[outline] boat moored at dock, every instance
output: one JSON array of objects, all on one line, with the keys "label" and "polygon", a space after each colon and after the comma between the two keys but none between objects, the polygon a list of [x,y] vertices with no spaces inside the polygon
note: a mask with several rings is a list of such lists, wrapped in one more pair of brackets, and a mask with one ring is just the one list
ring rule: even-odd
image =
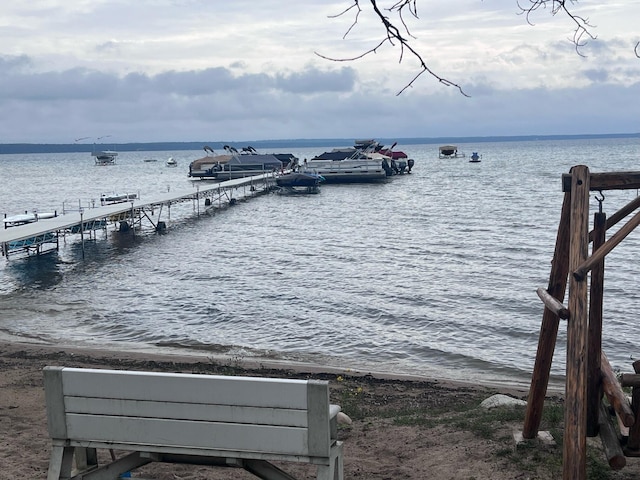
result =
[{"label": "boat moored at dock", "polygon": [[229,145],[225,145],[224,150],[228,153],[217,155],[211,147],[205,146],[204,149],[207,155],[192,162],[189,167],[189,177],[204,179],[227,180],[275,172],[281,170],[294,163],[298,159],[292,154],[285,153],[273,154],[260,154],[251,146],[242,148],[241,152]]},{"label": "boat moored at dock", "polygon": [[304,172],[314,172],[325,178],[326,183],[343,183],[376,182],[384,181],[395,173],[392,163],[392,158],[377,151],[383,147],[374,140],[356,140],[354,147],[342,148],[337,148],[319,155],[308,161],[305,160],[300,170]]}]

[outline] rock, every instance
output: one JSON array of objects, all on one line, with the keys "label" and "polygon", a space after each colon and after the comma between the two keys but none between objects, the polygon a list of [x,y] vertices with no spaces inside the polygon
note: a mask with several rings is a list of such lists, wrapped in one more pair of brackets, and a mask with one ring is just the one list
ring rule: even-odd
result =
[{"label": "rock", "polygon": [[503,406],[526,406],[527,402],[505,395],[501,394],[497,394],[488,398],[481,402],[480,406],[486,409],[490,409]]}]

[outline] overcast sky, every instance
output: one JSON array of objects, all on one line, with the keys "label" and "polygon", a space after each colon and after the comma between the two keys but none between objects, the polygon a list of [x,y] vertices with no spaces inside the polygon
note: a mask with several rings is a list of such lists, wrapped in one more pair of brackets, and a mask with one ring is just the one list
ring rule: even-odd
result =
[{"label": "overcast sky", "polygon": [[[376,53],[352,62],[328,61],[315,53],[342,60],[360,55],[384,38],[380,21],[374,18],[368,1],[361,1],[363,12],[353,29],[354,12],[331,19],[353,3],[349,0],[31,0],[0,3],[0,143],[71,143],[77,138],[86,143],[107,135],[113,143],[167,141],[229,141],[302,138],[423,137],[640,132],[640,62],[633,50],[640,38],[640,0],[580,1],[573,5],[574,12],[590,20],[597,39],[589,41],[579,56],[570,40],[575,26],[563,15],[552,16],[548,7],[531,16],[532,27],[518,11],[516,0],[417,0],[419,20],[406,16],[412,44],[436,74],[460,85],[469,97],[425,74],[401,95],[397,95],[419,71],[419,65],[406,50],[400,63],[400,49],[384,45]],[[397,0],[379,0],[380,6],[389,6]]]}]

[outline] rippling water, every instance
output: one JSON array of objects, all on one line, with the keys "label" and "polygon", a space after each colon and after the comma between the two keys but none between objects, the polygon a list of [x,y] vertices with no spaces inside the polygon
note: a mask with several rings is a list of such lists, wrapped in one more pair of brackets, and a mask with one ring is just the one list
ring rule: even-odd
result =
[{"label": "rippling water", "polygon": [[[424,375],[466,380],[528,383],[533,366],[543,308],[535,289],[547,286],[562,201],[561,176],[575,164],[586,164],[593,172],[638,170],[640,139],[607,139],[603,140],[513,142],[459,146],[469,154],[478,150],[483,160],[475,165],[465,159],[438,160],[437,145],[400,145],[416,162],[413,173],[376,185],[325,185],[318,195],[298,196],[262,195],[210,216],[195,218],[191,203],[172,207],[171,231],[166,235],[144,234],[133,238],[110,231],[85,244],[85,260],[78,239],[70,235],[58,253],[24,259],[14,257],[0,262],[0,330],[7,334],[65,345],[87,345],[118,349],[141,349],[223,355],[235,361],[250,358],[311,362],[369,371]],[[49,211],[99,198],[101,193],[134,192],[144,195],[193,187],[186,174],[189,162],[202,152],[121,152],[116,166],[96,168],[88,154],[0,155],[0,213],[14,214],[33,209]],[[640,357],[640,331],[635,327],[637,320],[640,241],[636,231],[606,259],[604,348],[614,366],[628,371],[632,358]],[[637,191],[605,192],[604,211],[610,215],[636,196]],[[555,381],[564,376],[565,329],[562,325],[552,371]],[[293,153],[310,159],[319,149],[297,149]],[[165,168],[164,161],[171,156],[179,161],[178,169]],[[157,163],[142,162],[149,157],[159,158]]]}]

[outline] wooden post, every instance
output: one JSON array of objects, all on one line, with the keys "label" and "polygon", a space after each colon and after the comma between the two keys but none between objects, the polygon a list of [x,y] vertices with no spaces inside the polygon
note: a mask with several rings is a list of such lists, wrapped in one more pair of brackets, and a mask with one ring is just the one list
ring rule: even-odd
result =
[{"label": "wooden post", "polygon": [[[534,366],[523,428],[523,438],[531,439],[536,437],[540,426],[545,398],[548,384],[559,324],[559,317],[551,310],[545,307],[543,315],[536,358]],[[561,303],[565,297],[569,265],[569,239],[571,204],[571,192],[566,192],[564,197],[549,281],[547,292]]]},{"label": "wooden post", "polygon": [[[563,480],[586,480],[586,434],[587,358],[588,324],[587,285],[586,278],[579,278],[571,274],[569,288],[569,306],[570,316],[567,333],[566,386],[565,414],[564,419],[565,424],[563,462]],[[572,167],[571,196],[571,214],[569,268],[572,272],[586,261],[588,253],[589,200],[590,178],[588,167],[580,165]]]},{"label": "wooden post", "polygon": [[635,421],[635,417],[624,392],[604,352],[601,353],[602,388],[610,404],[614,409],[624,426],[631,427]]},{"label": "wooden post", "polygon": [[[602,323],[604,279],[604,258],[595,265],[591,273],[589,319],[588,375],[587,396],[587,435],[591,437],[598,435],[599,415],[599,406],[602,398],[601,371]],[[592,251],[594,254],[605,241],[606,227],[606,214],[598,211],[594,216],[594,222]]]},{"label": "wooden post", "polygon": [[599,427],[600,435],[605,455],[611,468],[614,470],[621,470],[626,464],[626,459],[619,441],[614,427],[611,422],[610,416],[605,406],[600,401],[598,410],[599,416]]},{"label": "wooden post", "polygon": [[[625,454],[628,456],[640,457],[640,386],[634,386],[632,392],[632,408],[635,414],[635,423],[630,427],[628,440],[624,450]],[[640,361],[634,361],[633,366],[635,373],[640,375]]]}]

